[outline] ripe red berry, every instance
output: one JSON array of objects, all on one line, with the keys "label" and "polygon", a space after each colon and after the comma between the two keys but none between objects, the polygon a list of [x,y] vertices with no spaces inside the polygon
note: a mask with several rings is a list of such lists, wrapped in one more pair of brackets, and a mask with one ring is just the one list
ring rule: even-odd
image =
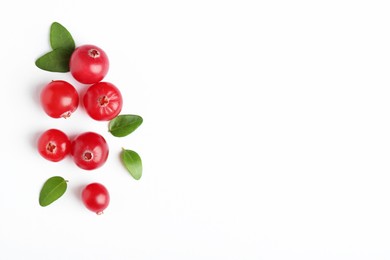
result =
[{"label": "ripe red berry", "polygon": [[81,83],[86,84],[91,84],[96,83],[102,80],[106,75],[108,71],[109,67],[109,61],[107,56],[105,52],[100,48],[96,46],[92,45],[82,45],[75,49],[71,56],[69,65],[71,74],[75,79]]},{"label": "ripe red berry", "polygon": [[99,183],[92,183],[88,185],[82,190],[82,192],[81,197],[84,204],[88,209],[94,212],[99,215],[102,214],[109,204],[110,198],[109,193],[105,186]]},{"label": "ripe red berry", "polygon": [[65,81],[61,80],[56,80],[47,84],[42,90],[40,96],[40,101],[42,106],[44,110],[50,117],[57,118],[61,117],[66,118],[70,117],[72,113],[76,110],[79,104],[79,96],[76,89],[69,83]]},{"label": "ripe red berry", "polygon": [[79,135],[72,141],[71,146],[71,154],[76,165],[83,169],[87,170],[91,170],[96,169],[102,166],[106,162],[109,153],[109,149],[106,140],[99,134],[92,132],[86,132]]},{"label": "ripe red berry", "polygon": [[40,135],[38,142],[38,150],[41,156],[46,159],[55,162],[57,162],[65,158],[70,152],[71,143],[67,135],[63,132],[57,129],[49,129]]},{"label": "ripe red berry", "polygon": [[90,117],[96,120],[103,121],[108,121],[112,119],[117,116],[120,112],[122,108],[123,101],[122,96],[118,88],[114,85],[110,83],[106,82],[99,82],[89,87],[85,94],[83,98],[83,103],[86,110]]}]

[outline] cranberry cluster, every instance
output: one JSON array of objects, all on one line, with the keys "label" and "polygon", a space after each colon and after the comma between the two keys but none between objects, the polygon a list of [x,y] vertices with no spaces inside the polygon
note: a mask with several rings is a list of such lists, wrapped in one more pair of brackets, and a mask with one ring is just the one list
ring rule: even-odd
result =
[{"label": "cranberry cluster", "polygon": [[[119,90],[114,84],[102,81],[106,75],[109,69],[109,61],[105,52],[99,47],[92,45],[83,45],[76,48],[70,57],[69,66],[70,71],[75,80],[83,84],[89,85],[85,93],[80,99],[78,92],[74,86],[68,82],[63,80],[54,80],[44,86],[40,94],[40,102],[47,115],[53,118],[68,118],[75,112],[81,101],[87,113],[92,119],[100,121],[108,121],[118,116],[122,108],[122,96]],[[105,139],[100,134],[93,132],[85,132],[78,135],[72,140],[63,132],[57,129],[49,129],[41,134],[38,140],[38,150],[42,157],[53,162],[58,162],[70,154],[77,166],[85,170],[93,170],[99,168],[106,162],[109,152],[109,148]],[[91,183],[84,188],[81,195],[81,198],[85,206],[90,210],[99,214],[109,205],[109,194],[106,188],[100,183]]]}]

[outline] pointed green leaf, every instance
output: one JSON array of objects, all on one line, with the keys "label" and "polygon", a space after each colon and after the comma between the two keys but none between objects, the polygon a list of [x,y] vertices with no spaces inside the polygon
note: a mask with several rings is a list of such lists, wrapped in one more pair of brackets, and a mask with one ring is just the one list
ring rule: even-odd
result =
[{"label": "pointed green leaf", "polygon": [[141,178],[142,174],[142,162],[140,156],[135,152],[131,150],[127,150],[123,148],[122,149],[121,158],[123,163],[125,167],[134,179],[138,180]]},{"label": "pointed green leaf", "polygon": [[53,50],[59,48],[66,49],[72,51],[75,49],[75,43],[73,38],[68,30],[58,22],[54,22],[51,26],[50,31],[50,43]]},{"label": "pointed green leaf", "polygon": [[142,124],[143,120],[144,119],[140,116],[136,115],[119,115],[110,121],[109,126],[109,132],[113,135],[117,137],[123,137],[128,135],[134,131]]},{"label": "pointed green leaf", "polygon": [[55,176],[50,178],[44,183],[44,184],[40,192],[39,200],[39,204],[43,207],[50,205],[53,202],[60,198],[65,192],[67,188],[67,181],[63,178],[59,176]]},{"label": "pointed green leaf", "polygon": [[45,54],[36,60],[36,63],[35,63],[37,67],[43,70],[54,72],[68,72],[69,70],[69,62],[72,52],[66,49],[59,48]]}]

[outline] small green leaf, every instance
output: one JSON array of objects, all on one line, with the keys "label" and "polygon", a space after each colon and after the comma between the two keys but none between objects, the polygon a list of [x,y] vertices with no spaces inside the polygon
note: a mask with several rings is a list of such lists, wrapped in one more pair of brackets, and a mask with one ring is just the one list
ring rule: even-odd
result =
[{"label": "small green leaf", "polygon": [[124,165],[128,171],[134,179],[138,180],[141,178],[142,174],[142,162],[140,156],[135,152],[131,150],[127,150],[123,148],[122,149],[121,158]]},{"label": "small green leaf", "polygon": [[109,131],[113,136],[118,137],[123,137],[128,135],[134,131],[142,124],[143,120],[144,119],[140,116],[136,115],[119,115],[110,121],[109,126]]},{"label": "small green leaf", "polygon": [[72,52],[66,49],[59,48],[45,54],[36,60],[36,63],[35,63],[37,67],[43,70],[54,72],[69,72],[69,62]]},{"label": "small green leaf", "polygon": [[65,192],[67,188],[67,181],[63,178],[59,176],[55,176],[50,178],[44,183],[44,184],[40,192],[39,200],[39,204],[43,207],[50,205],[53,202],[60,198]]},{"label": "small green leaf", "polygon": [[51,26],[50,31],[50,43],[53,50],[59,48],[66,49],[72,51],[75,49],[75,43],[73,38],[68,30],[58,22],[54,22]]}]

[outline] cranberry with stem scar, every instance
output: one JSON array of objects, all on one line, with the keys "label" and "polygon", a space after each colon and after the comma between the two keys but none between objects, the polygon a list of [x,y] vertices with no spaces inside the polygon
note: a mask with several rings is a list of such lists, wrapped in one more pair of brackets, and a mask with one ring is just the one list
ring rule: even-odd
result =
[{"label": "cranberry with stem scar", "polygon": [[109,66],[109,61],[107,56],[105,52],[100,48],[94,45],[82,45],[75,49],[71,56],[69,63],[70,71],[72,75],[75,79],[81,83],[86,84],[92,84],[96,83],[100,81],[105,77],[108,72]]},{"label": "cranberry with stem scar", "polygon": [[123,103],[123,99],[121,93],[117,87],[113,84],[108,82],[100,82],[90,86],[87,90],[83,97],[83,103],[86,110],[89,116],[95,120],[102,121],[108,121],[116,117],[121,111]]},{"label": "cranberry with stem scar", "polygon": [[109,153],[109,149],[106,140],[101,135],[94,132],[86,132],[77,136],[72,142],[71,148],[71,152],[74,161],[76,165],[83,169],[87,170],[91,170],[96,169],[102,166],[106,162]]},{"label": "cranberry with stem scar", "polygon": [[73,112],[78,108],[79,102],[79,96],[77,91],[74,86],[67,82],[62,80],[54,80],[47,84],[42,90],[40,94],[40,101],[43,108],[47,115],[54,118],[66,118],[70,117]]},{"label": "cranberry with stem scar", "polygon": [[41,156],[46,159],[55,162],[61,161],[63,159],[70,153],[71,144],[70,140],[67,135],[63,132],[57,129],[49,129],[41,134],[38,140],[38,150]]}]

